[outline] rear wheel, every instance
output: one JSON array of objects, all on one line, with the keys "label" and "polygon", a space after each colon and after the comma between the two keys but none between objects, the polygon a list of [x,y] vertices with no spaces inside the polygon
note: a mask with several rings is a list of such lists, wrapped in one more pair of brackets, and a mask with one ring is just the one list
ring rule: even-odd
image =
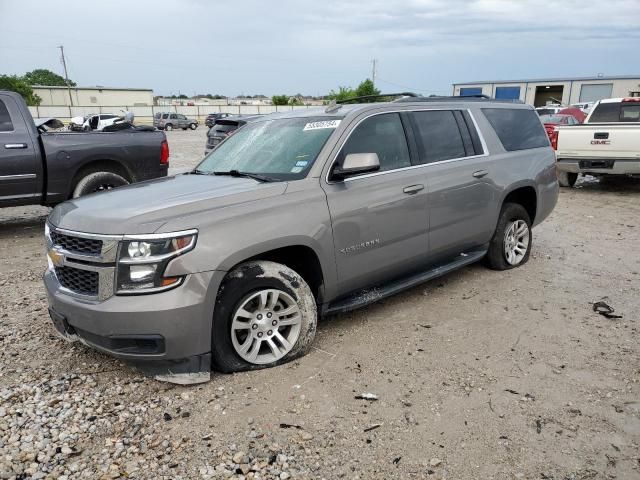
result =
[{"label": "rear wheel", "polygon": [[171,131],[173,128],[172,124],[166,124],[164,128],[164,130],[169,131]]},{"label": "rear wheel", "polygon": [[522,265],[528,261],[531,249],[532,243],[531,221],[529,215],[526,210],[522,205],[513,203],[506,203],[502,208],[496,230],[490,244],[486,258],[486,262],[490,268],[497,270],[505,270],[514,268]]},{"label": "rear wheel", "polygon": [[117,187],[129,184],[127,180],[121,176],[112,172],[102,171],[88,173],[77,183],[73,193],[73,198],[77,198],[88,194],[103,191],[110,190]]},{"label": "rear wheel", "polygon": [[560,187],[573,187],[577,181],[578,175],[577,173],[559,171],[557,174]]},{"label": "rear wheel", "polygon": [[212,366],[225,373],[269,367],[281,364],[303,355],[311,344],[315,335],[317,316],[315,299],[308,285],[296,272],[284,265],[267,261],[254,261],[240,265],[227,275],[218,295],[213,317],[212,340]]}]

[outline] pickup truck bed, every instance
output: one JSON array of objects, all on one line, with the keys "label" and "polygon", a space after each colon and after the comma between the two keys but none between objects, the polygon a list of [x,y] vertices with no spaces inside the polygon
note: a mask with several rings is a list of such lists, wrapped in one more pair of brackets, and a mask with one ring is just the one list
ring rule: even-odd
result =
[{"label": "pickup truck bed", "polygon": [[22,97],[14,92],[0,91],[0,207],[34,204],[55,205],[75,196],[167,175],[169,154],[165,134],[159,131],[129,129],[116,132],[79,133],[69,132],[47,132],[35,124]]}]

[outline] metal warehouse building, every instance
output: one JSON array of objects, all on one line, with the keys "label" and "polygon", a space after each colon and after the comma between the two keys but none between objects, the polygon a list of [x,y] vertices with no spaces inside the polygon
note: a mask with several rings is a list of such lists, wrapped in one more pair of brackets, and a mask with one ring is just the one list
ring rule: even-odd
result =
[{"label": "metal warehouse building", "polygon": [[500,99],[518,99],[528,104],[536,106],[543,106],[550,102],[568,105],[578,103],[595,101],[605,98],[640,96],[640,75],[634,76],[609,76],[539,79],[503,81],[482,81],[453,84],[453,96],[463,96],[483,94]]},{"label": "metal warehouse building", "polygon": [[[123,88],[111,88],[98,86],[96,87],[71,87],[70,90],[73,106],[153,106],[153,89]],[[70,106],[70,98],[68,88],[60,86],[34,86],[33,91],[42,99],[41,106]]]}]

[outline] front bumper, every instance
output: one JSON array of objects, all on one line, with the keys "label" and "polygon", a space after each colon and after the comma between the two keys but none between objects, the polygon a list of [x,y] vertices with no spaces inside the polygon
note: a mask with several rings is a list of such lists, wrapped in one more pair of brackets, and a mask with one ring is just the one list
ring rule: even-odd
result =
[{"label": "front bumper", "polygon": [[148,295],[112,296],[104,301],[84,299],[70,295],[62,289],[54,273],[49,269],[44,276],[51,316],[55,327],[69,341],[78,340],[91,347],[111,355],[129,361],[149,375],[159,375],[210,372],[210,360],[212,315],[218,288],[226,272],[212,271],[188,275],[183,284],[172,290]]},{"label": "front bumper", "polygon": [[557,160],[557,167],[559,171],[574,173],[604,174],[615,175],[640,175],[640,159],[591,158],[571,159],[562,158]]}]

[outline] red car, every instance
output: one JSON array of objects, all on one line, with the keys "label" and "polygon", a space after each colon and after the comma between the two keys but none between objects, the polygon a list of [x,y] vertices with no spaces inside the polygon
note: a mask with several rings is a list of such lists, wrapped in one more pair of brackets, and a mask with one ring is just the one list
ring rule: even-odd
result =
[{"label": "red car", "polygon": [[575,116],[568,114],[559,114],[541,115],[540,119],[543,123],[548,136],[551,140],[551,138],[556,126],[561,125],[576,125],[582,123]]}]

